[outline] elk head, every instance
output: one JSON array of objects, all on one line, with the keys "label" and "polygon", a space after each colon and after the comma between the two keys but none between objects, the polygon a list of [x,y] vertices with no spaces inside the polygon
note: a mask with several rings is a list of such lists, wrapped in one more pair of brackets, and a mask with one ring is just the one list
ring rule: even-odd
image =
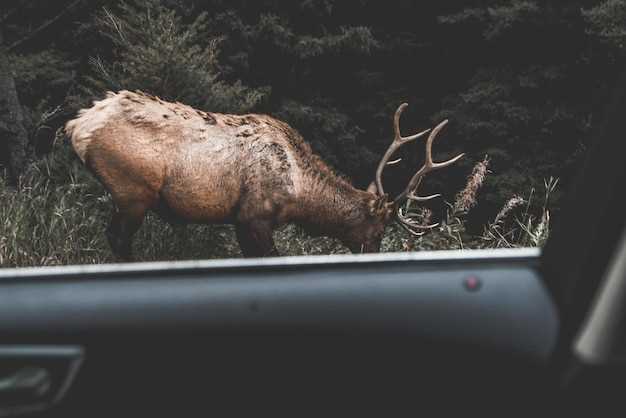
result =
[{"label": "elk head", "polygon": [[[424,177],[430,172],[450,166],[463,157],[464,153],[444,162],[434,162],[432,156],[432,144],[449,121],[445,120],[433,129],[429,129],[414,135],[402,137],[400,127],[400,117],[408,105],[404,103],[396,110],[393,121],[394,139],[382,158],[377,168],[375,180],[368,188],[368,220],[362,220],[360,226],[356,228],[349,240],[349,246],[353,252],[378,252],[385,228],[393,220],[410,233],[418,236],[439,225],[423,225],[415,219],[415,213],[407,212],[403,214],[402,205],[408,200],[419,202],[424,202],[440,197],[440,194],[425,196],[418,196],[417,191]],[[404,145],[427,135],[424,164],[413,176],[404,190],[399,195],[392,199],[385,193],[382,182],[383,170],[388,166],[399,163],[402,159],[390,160],[394,153]]]}]

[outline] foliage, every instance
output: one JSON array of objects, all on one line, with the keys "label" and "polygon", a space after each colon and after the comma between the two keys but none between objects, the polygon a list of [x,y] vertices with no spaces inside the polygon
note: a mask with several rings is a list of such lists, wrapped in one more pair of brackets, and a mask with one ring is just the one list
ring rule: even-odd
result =
[{"label": "foliage", "polygon": [[[443,199],[418,210],[441,225],[418,239],[390,226],[383,245],[386,250],[498,247],[543,244],[550,217],[559,217],[561,189],[567,187],[588,145],[589,134],[596,128],[624,59],[624,32],[626,25],[626,0],[577,0],[569,2],[525,0],[467,0],[462,2],[345,0],[207,0],[100,0],[85,3],[25,50],[12,51],[13,72],[32,136],[59,108],[77,110],[110,89],[138,89],[210,111],[270,113],[296,127],[324,159],[362,188],[372,180],[376,164],[391,140],[391,117],[400,102],[411,104],[402,120],[403,131],[416,132],[447,118],[451,121],[435,152],[437,159],[463,151],[468,155],[459,164],[424,181],[425,193],[443,193]],[[106,261],[111,259],[102,234],[110,204],[100,186],[70,158],[71,152],[63,145],[28,169],[25,189],[16,194],[2,186],[2,235],[4,260],[29,264]],[[144,259],[224,256],[237,254],[229,227],[171,228],[150,216],[138,236]],[[3,28],[6,44],[20,40],[70,2],[61,0],[22,8],[26,13],[13,14]],[[276,233],[277,244],[284,255],[345,251],[332,240],[307,238],[297,227],[287,227]],[[412,147],[401,151],[402,163],[386,172],[385,189],[392,193],[402,190],[422,158]],[[457,193],[485,154],[489,155],[489,168],[474,195],[472,205],[459,211]],[[561,187],[549,190],[550,207],[525,191],[541,189],[543,178],[559,178]],[[68,226],[53,221],[55,212],[67,214]],[[81,240],[75,247],[65,247],[63,235]],[[78,247],[96,250],[98,259],[81,253]],[[54,248],[66,248],[67,257],[56,254]]]},{"label": "foliage", "polygon": [[143,90],[172,101],[180,101],[206,110],[228,112],[245,112],[255,107],[267,93],[266,89],[248,89],[239,81],[229,84],[220,79],[221,72],[218,61],[220,38],[208,36],[207,13],[200,13],[190,24],[185,24],[175,10],[166,8],[158,0],[142,1],[120,1],[115,13],[105,8],[95,17],[95,29],[112,43],[112,64],[108,64],[99,56],[89,58],[94,74],[87,77],[90,96],[97,96],[106,90]]},{"label": "foliage", "polygon": [[[534,247],[542,247],[549,238],[550,228],[550,199],[560,181],[552,177],[548,180],[544,180],[544,198],[538,215],[532,214],[530,210],[535,191],[532,189],[527,200],[515,195],[502,208],[493,222],[486,226],[482,238],[488,248]],[[520,207],[525,207],[520,217],[514,217],[514,224],[507,224],[512,214]]]},{"label": "foliage", "polygon": [[73,69],[76,64],[68,55],[58,50],[51,49],[24,55],[14,55],[10,59],[15,77],[16,87],[19,92],[22,105],[28,107],[36,107],[43,102],[50,103],[57,103],[63,100],[65,94],[69,89],[73,81],[74,75]]},{"label": "foliage", "polygon": [[16,191],[9,188],[4,182],[0,183],[0,266],[54,265],[76,263],[98,263],[106,260],[101,250],[104,246],[104,235],[93,232],[100,230],[103,211],[101,191],[93,186],[93,180],[86,180],[86,172],[76,164],[68,165],[71,153],[63,151],[32,165],[22,177],[20,190]]},{"label": "foliage", "polygon": [[590,9],[583,11],[583,15],[589,23],[589,27],[588,32],[601,40],[622,51],[626,48],[626,1],[622,0],[606,0]]},{"label": "foliage", "polygon": [[[549,2],[538,2],[522,0],[510,0],[506,2],[493,2],[465,9],[460,13],[440,17],[440,22],[456,34],[467,34],[470,44],[464,43],[463,47],[473,51],[475,65],[467,86],[447,96],[437,117],[449,117],[459,121],[455,125],[457,135],[464,139],[464,148],[471,152],[488,152],[492,157],[492,164],[497,174],[487,181],[485,201],[493,211],[511,195],[520,193],[520,188],[526,189],[537,186],[538,180],[556,175],[568,182],[580,160],[579,150],[583,147],[597,109],[590,105],[589,98],[595,88],[589,75],[595,69],[587,56],[592,45],[585,36],[585,29],[580,9],[573,11],[573,6],[556,7]],[[607,78],[605,62],[596,69]],[[452,51],[458,50],[457,45],[449,45]]]}]

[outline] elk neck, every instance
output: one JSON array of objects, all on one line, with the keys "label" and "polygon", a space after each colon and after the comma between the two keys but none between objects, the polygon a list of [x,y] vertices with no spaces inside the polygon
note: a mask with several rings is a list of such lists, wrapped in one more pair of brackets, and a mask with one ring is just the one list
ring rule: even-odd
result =
[{"label": "elk neck", "polygon": [[367,208],[367,202],[370,194],[356,188],[346,181],[335,175],[330,173],[326,176],[307,176],[305,191],[299,195],[293,221],[301,225],[310,233],[327,235],[341,238],[343,231],[356,224],[360,219],[364,219]]}]

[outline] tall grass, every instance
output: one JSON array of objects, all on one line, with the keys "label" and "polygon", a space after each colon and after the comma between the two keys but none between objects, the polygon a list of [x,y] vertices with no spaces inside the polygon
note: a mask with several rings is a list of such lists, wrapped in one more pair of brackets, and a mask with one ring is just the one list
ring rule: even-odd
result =
[{"label": "tall grass", "polygon": [[66,171],[58,169],[68,159],[68,155],[57,154],[29,167],[20,180],[19,192],[9,188],[0,178],[0,266],[54,265],[76,263],[98,263],[107,261],[107,253],[102,251],[106,244],[102,235],[93,232],[100,230],[100,225],[105,209],[105,203],[101,193],[95,195],[93,185],[83,180],[84,174],[77,167],[70,165]]},{"label": "tall grass", "polygon": [[[536,192],[532,188],[527,199],[517,196],[512,197],[502,208],[493,222],[486,226],[482,238],[486,246],[494,248],[535,247],[544,245],[549,238],[550,230],[550,198],[558,185],[558,179],[552,177],[544,182],[543,199],[537,213],[533,213],[531,209]],[[512,216],[518,208],[525,208],[519,216]]]},{"label": "tall grass", "polygon": [[[112,209],[110,196],[77,159],[68,144],[62,142],[49,156],[30,165],[21,178],[18,190],[10,189],[0,176],[0,267],[109,263],[115,262],[104,234]],[[533,210],[536,193],[533,189],[525,199],[515,195],[508,201],[480,236],[470,236],[465,229],[466,216],[478,202],[481,187],[488,173],[489,160],[485,159],[478,163],[469,177],[465,188],[457,194],[455,201],[447,205],[448,209],[438,227],[420,237],[410,235],[396,225],[390,225],[382,243],[382,251],[415,251],[426,250],[541,246],[549,236],[550,224],[549,199],[559,182],[555,178],[545,181],[544,195],[538,210]],[[232,227],[223,225],[202,225],[172,226],[149,214],[134,239],[135,254],[138,261],[228,258],[242,256]],[[349,253],[337,240],[321,237],[312,239],[296,226],[290,225],[277,230],[274,236],[279,253],[285,255],[330,254]],[[411,207],[409,202],[404,209],[419,213],[423,224],[429,224],[433,213],[423,208]]]}]

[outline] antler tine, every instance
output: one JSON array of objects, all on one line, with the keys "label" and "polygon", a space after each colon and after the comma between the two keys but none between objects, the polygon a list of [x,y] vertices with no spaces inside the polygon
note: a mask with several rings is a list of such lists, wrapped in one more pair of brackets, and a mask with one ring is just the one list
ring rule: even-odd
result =
[{"label": "antler tine", "polygon": [[464,153],[462,153],[453,158],[441,163],[434,163],[432,159],[432,145],[434,141],[438,136],[439,132],[448,124],[448,120],[445,120],[442,122],[433,129],[427,141],[426,146],[426,159],[427,163],[430,167],[428,171],[431,171],[437,169],[444,168],[454,163],[464,156]]},{"label": "antler tine", "polygon": [[398,205],[403,201],[408,198],[412,200],[421,201],[433,199],[435,195],[427,197],[420,197],[415,195],[414,193],[424,176],[429,172],[449,166],[457,161],[465,155],[463,153],[449,160],[439,163],[433,162],[432,155],[432,146],[439,133],[447,124],[449,120],[444,120],[433,129],[428,138],[426,143],[425,160],[424,164],[415,174],[411,179],[405,190],[394,199],[394,203]]},{"label": "antler tine", "polygon": [[422,236],[426,233],[424,232],[418,232],[413,230],[410,226],[406,225],[403,221],[399,220],[398,219],[398,224],[405,230],[411,234],[415,236]]},{"label": "antler tine", "polygon": [[401,227],[410,233],[416,236],[420,236],[424,234],[424,232],[418,232],[421,231],[425,231],[430,230],[440,225],[439,223],[428,225],[421,225],[419,224],[409,217],[403,215],[401,210],[399,207],[397,214],[396,219]]},{"label": "antler tine", "polygon": [[424,197],[415,195],[414,193],[411,193],[407,195],[407,199],[418,202],[423,202],[432,200],[438,198],[442,196],[441,194],[436,194]]},{"label": "antler tine", "polygon": [[409,104],[405,103],[402,103],[395,112],[393,123],[394,135],[394,140],[385,153],[378,166],[376,172],[376,182],[377,190],[380,195],[384,195],[384,191],[382,183],[382,173],[385,167],[399,163],[402,159],[398,159],[390,162],[389,160],[396,151],[402,146],[421,137],[430,132],[430,128],[419,133],[406,137],[402,137],[399,123],[402,114]]}]

